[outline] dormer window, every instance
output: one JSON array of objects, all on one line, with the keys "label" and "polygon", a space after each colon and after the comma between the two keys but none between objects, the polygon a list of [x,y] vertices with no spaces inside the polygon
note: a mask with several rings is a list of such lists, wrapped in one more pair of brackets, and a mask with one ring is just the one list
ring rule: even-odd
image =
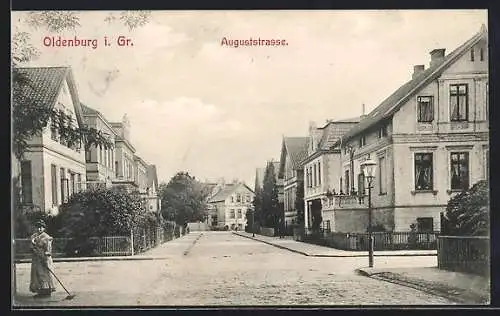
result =
[{"label": "dormer window", "polygon": [[473,63],[474,61],[474,48],[472,48],[470,52],[470,59]]},{"label": "dormer window", "polygon": [[360,148],[366,145],[366,139],[364,135],[360,137],[359,140],[359,146]]},{"label": "dormer window", "polygon": [[387,136],[387,125],[385,125],[381,127],[378,132],[378,139],[383,138]]}]

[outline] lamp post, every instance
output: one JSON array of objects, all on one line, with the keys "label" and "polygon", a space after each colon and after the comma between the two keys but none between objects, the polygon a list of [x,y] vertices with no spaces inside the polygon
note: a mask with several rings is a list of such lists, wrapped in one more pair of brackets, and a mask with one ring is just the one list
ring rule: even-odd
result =
[{"label": "lamp post", "polygon": [[361,165],[364,175],[367,180],[368,188],[368,197],[369,219],[369,224],[368,228],[369,238],[369,267],[372,268],[373,266],[374,239],[372,229],[372,212],[371,197],[371,193],[372,185],[376,168],[376,162],[369,158],[364,161]]}]

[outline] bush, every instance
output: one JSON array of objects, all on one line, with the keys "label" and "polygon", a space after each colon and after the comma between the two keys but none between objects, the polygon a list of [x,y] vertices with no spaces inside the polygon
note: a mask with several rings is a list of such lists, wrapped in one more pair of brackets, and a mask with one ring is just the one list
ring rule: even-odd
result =
[{"label": "bush", "polygon": [[454,236],[485,236],[489,235],[489,214],[490,210],[489,199],[489,194],[490,190],[488,181],[484,180],[478,182],[468,190],[460,193],[449,200],[443,220],[444,220],[442,234]]},{"label": "bush", "polygon": [[34,211],[30,208],[19,208],[15,210],[15,238],[30,238],[28,237],[36,231],[34,225],[37,221],[42,220],[46,223],[46,232],[53,237],[57,237],[59,235],[59,231],[62,226],[60,216],[54,216],[38,210],[34,210]]},{"label": "bush", "polygon": [[120,236],[128,236],[132,228],[156,227],[161,224],[162,220],[158,215],[146,211],[145,202],[138,196],[119,189],[104,189],[90,190],[77,193],[72,195],[68,202],[61,206],[59,215],[62,227],[59,231],[62,235],[73,239],[65,249],[68,254],[90,255],[93,251],[94,245],[89,241],[89,237]]}]

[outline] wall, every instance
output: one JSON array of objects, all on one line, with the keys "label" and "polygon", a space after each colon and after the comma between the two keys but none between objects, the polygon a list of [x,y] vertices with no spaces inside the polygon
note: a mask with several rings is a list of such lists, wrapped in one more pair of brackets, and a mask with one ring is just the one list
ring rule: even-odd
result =
[{"label": "wall", "polygon": [[366,228],[368,227],[368,210],[335,210],[334,215],[335,231],[340,232],[366,232]]}]

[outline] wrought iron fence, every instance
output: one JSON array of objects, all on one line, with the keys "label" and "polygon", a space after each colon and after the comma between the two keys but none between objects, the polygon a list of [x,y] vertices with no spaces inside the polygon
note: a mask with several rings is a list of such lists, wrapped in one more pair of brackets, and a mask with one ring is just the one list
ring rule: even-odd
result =
[{"label": "wrought iron fence", "polygon": [[[87,238],[83,240],[78,240],[74,238],[57,237],[53,239],[52,246],[52,256],[56,258],[59,257],[97,256],[125,256],[142,253],[163,243],[174,239],[174,227],[167,226],[166,228],[158,227],[147,229],[136,229],[128,236],[116,236],[94,237]],[[25,259],[31,257],[31,239],[27,238],[15,239],[15,259]],[[133,241],[133,251],[132,248],[132,239]]]},{"label": "wrought iron fence", "polygon": [[489,251],[490,247],[490,241],[489,237],[477,236],[438,236],[438,268],[440,269],[461,272],[473,273],[473,274],[489,276],[490,272],[490,255]]},{"label": "wrought iron fence", "polygon": [[[374,249],[379,251],[382,250],[433,250],[437,249],[437,237],[440,232],[374,232]],[[302,239],[306,242],[330,247],[343,250],[363,251],[367,251],[369,247],[369,233],[354,233],[332,232],[328,229],[322,228],[316,231],[308,230],[303,230],[302,235]]]}]

